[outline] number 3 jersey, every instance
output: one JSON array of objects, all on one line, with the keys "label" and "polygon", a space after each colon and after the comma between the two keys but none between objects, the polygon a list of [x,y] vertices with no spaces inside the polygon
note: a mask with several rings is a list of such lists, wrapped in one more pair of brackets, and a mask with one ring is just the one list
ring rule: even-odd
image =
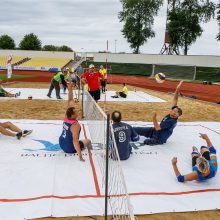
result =
[{"label": "number 3 jersey", "polygon": [[[65,151],[63,152],[70,153],[76,153],[75,147],[74,147],[73,143],[73,139],[71,130],[71,126],[76,123],[78,123],[78,121],[76,120],[70,120],[66,118],[65,117],[63,124],[63,130],[61,135],[59,139],[59,141],[60,147]],[[79,130],[79,134],[80,136],[80,132]]]},{"label": "number 3 jersey", "polygon": [[139,140],[139,136],[138,135],[130,125],[122,122],[118,122],[120,123],[114,123],[113,126],[114,133],[115,139],[117,145],[119,156],[121,160],[125,160],[128,159],[131,153],[131,150],[130,141],[134,142]]}]

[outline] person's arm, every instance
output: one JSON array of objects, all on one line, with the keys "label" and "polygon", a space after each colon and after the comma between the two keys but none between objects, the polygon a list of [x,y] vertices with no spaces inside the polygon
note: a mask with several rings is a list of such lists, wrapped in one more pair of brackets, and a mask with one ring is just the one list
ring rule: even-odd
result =
[{"label": "person's arm", "polygon": [[208,147],[212,147],[213,145],[209,138],[207,134],[204,134],[200,133],[200,138],[204,139],[206,142]]},{"label": "person's arm", "polygon": [[177,85],[174,95],[172,104],[172,108],[174,106],[177,106],[179,93],[181,86],[183,82],[184,81],[179,81],[181,82]]},{"label": "person's arm", "polygon": [[183,176],[179,171],[178,167],[177,166],[177,157],[174,157],[172,160],[172,164],[174,172],[177,178],[178,182],[182,182],[189,181],[197,180],[198,178],[198,176],[196,172],[194,172],[187,174]]},{"label": "person's arm", "polygon": [[79,160],[84,162],[85,160],[83,159],[81,150],[78,136],[79,136],[80,127],[79,123],[76,123],[72,125],[71,128],[72,135],[73,139],[73,144],[76,150],[79,157]]},{"label": "person's arm", "polygon": [[155,111],[153,114],[153,122],[155,130],[157,131],[161,130],[160,124],[158,123],[157,118],[157,114]]},{"label": "person's arm", "polygon": [[81,78],[81,81],[83,85],[87,84],[86,76],[85,73],[84,73]]},{"label": "person's arm", "polygon": [[68,81],[67,85],[68,91],[68,98],[67,102],[68,102],[67,108],[74,107],[73,94],[73,85],[72,81]]}]

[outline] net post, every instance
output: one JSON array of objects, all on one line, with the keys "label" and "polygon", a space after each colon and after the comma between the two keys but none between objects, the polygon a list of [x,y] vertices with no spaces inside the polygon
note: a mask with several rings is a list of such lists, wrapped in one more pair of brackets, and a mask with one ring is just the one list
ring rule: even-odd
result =
[{"label": "net post", "polygon": [[105,182],[105,220],[107,220],[108,216],[108,174],[109,168],[108,170],[109,166],[109,143],[110,127],[110,114],[108,114],[107,117],[107,122],[106,139],[106,167],[105,171],[106,169]]},{"label": "net post", "polygon": [[155,64],[152,64],[152,72],[151,77],[153,78],[155,74]]},{"label": "net post", "polygon": [[194,69],[194,73],[193,80],[195,81],[196,80],[197,68],[195,64]]},{"label": "net post", "polygon": [[83,120],[85,116],[84,113],[84,85],[82,85],[82,100],[81,104],[82,110],[82,118]]}]

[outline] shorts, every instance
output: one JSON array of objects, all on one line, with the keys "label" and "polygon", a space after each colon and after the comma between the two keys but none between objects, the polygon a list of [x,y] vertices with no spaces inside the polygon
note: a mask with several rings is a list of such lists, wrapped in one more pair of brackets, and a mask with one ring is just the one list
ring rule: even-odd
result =
[{"label": "shorts", "polygon": [[119,92],[119,96],[123,98],[126,98],[127,96],[125,93],[121,92]]},{"label": "shorts", "polygon": [[100,89],[98,89],[94,91],[89,91],[90,95],[94,98],[95,101],[98,101],[100,98]]},{"label": "shorts", "polygon": [[[60,138],[59,143],[62,150],[66,153],[77,153],[77,152],[73,144],[71,143],[66,143],[64,139],[61,137]],[[82,150],[85,148],[83,141],[79,141],[81,151]]]},{"label": "shorts", "polygon": [[[209,151],[205,151],[202,155],[202,157],[209,161],[211,159],[210,156],[210,152]],[[195,166],[196,164],[196,159],[199,157],[196,155],[192,157],[192,166]]]},{"label": "shorts", "polygon": [[105,80],[101,80],[101,85],[102,87],[106,87],[107,79],[103,79]]}]

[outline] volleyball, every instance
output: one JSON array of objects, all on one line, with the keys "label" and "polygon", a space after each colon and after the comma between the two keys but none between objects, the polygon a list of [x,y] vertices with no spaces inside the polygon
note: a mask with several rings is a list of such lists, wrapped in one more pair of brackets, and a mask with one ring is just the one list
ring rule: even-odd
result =
[{"label": "volleyball", "polygon": [[163,83],[164,82],[166,78],[165,74],[161,73],[157,73],[155,76],[156,82],[159,83]]}]

